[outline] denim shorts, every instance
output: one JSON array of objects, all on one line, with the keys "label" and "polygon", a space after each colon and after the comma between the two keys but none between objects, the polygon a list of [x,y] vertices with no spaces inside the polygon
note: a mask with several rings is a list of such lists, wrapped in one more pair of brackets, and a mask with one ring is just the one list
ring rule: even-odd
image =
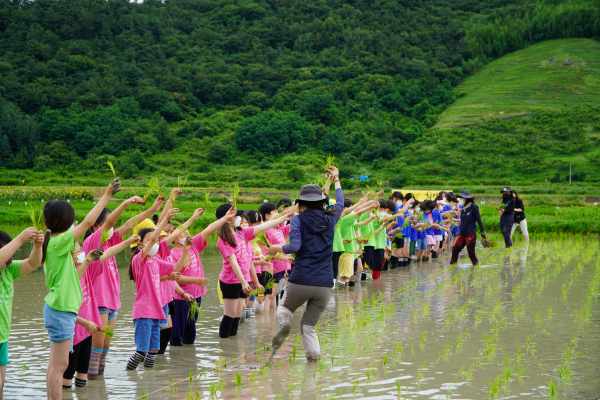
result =
[{"label": "denim shorts", "polygon": [[163,311],[166,317],[164,320],[160,320],[160,326],[161,328],[165,328],[168,327],[168,321],[169,309],[169,305],[168,303],[163,307]]},{"label": "denim shorts", "polygon": [[8,340],[7,342],[1,343],[0,344],[0,366],[5,366],[9,364],[8,357]]},{"label": "denim shorts", "polygon": [[137,351],[146,353],[152,350],[160,350],[160,319],[140,318],[134,320],[135,330],[134,337]]},{"label": "denim shorts", "polygon": [[417,239],[416,242],[416,250],[427,250],[427,239],[425,238],[421,238],[423,239]]},{"label": "denim shorts", "polygon": [[76,313],[55,310],[45,303],[43,311],[44,319],[44,326],[48,331],[49,338],[51,343],[61,343],[68,340],[71,340],[71,346],[70,351],[72,351],[75,325],[77,317]]},{"label": "denim shorts", "polygon": [[110,321],[115,320],[118,314],[118,312],[117,310],[113,310],[105,307],[98,307],[99,314],[108,314],[108,321]]}]

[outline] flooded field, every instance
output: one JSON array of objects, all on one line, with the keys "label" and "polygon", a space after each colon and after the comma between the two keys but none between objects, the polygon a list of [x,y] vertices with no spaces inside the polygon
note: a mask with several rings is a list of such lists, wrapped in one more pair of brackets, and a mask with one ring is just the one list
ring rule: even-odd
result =
[{"label": "flooded field", "polygon": [[[272,367],[264,368],[271,338],[276,329],[275,312],[256,315],[241,326],[237,338],[221,340],[217,336],[222,311],[216,292],[217,277],[222,266],[219,254],[202,254],[205,273],[212,281],[202,304],[205,317],[198,322],[198,337],[195,345],[168,349],[165,356],[159,356],[154,370],[125,371],[126,362],[134,350],[131,310],[134,297],[134,284],[126,278],[126,258],[119,259],[123,307],[120,311],[103,379],[88,383],[87,389],[65,390],[64,399],[124,399],[139,398],[180,399],[229,398],[256,399],[327,399],[342,398],[405,399],[566,398],[596,399],[600,397],[600,324],[598,298],[600,269],[598,242],[584,243],[580,241],[540,243],[505,254],[503,250],[479,251],[481,265],[474,269],[466,257],[455,267],[447,267],[447,258],[383,273],[380,281],[367,280],[353,288],[336,289],[318,330],[323,356],[319,363],[307,363],[298,333],[301,309],[296,313],[291,337],[278,353]],[[9,349],[10,362],[5,389],[6,398],[43,398],[45,394],[45,370],[49,352],[48,336],[43,327],[42,307],[46,291],[43,272],[35,272],[15,282],[15,297]]]}]

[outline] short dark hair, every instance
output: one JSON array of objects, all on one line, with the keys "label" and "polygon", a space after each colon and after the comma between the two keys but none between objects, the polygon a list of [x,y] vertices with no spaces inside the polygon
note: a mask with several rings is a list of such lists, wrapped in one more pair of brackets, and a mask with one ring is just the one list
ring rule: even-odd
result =
[{"label": "short dark hair", "polygon": [[344,208],[352,207],[354,205],[353,201],[349,199],[345,199],[344,202]]},{"label": "short dark hair", "polygon": [[248,210],[244,212],[243,216],[249,223],[251,225],[262,221],[262,218],[260,214],[255,210]]},{"label": "short dark hair", "polygon": [[3,231],[0,231],[0,248],[1,248],[8,244],[12,241],[12,239],[9,234]]},{"label": "short dark hair", "polygon": [[292,203],[291,199],[287,198],[282,198],[278,200],[276,206],[278,210],[282,205],[286,207],[291,207],[293,203]]},{"label": "short dark hair", "polygon": [[387,208],[392,211],[392,214],[395,211],[396,205],[392,200],[389,200],[385,201],[386,205],[386,209]]},{"label": "short dark hair", "polygon": [[263,221],[266,221],[266,214],[270,214],[272,211],[277,210],[277,206],[274,203],[268,202],[260,205],[258,209],[258,214],[259,212],[261,216]]},{"label": "short dark hair", "polygon": [[398,191],[394,191],[391,196],[390,199],[394,198],[402,200],[404,199],[402,192]]}]

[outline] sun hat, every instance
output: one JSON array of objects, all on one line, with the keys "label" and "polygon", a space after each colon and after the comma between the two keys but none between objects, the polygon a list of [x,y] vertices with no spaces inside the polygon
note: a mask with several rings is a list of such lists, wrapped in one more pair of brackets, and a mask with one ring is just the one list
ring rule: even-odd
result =
[{"label": "sun hat", "polygon": [[[148,218],[146,218],[138,224],[138,230],[145,229],[156,229],[156,226],[152,220]],[[135,243],[131,245],[130,244],[130,248],[133,248],[137,246],[138,244],[139,243]]]},{"label": "sun hat", "polygon": [[505,188],[499,192],[501,193],[508,192],[512,192],[512,190],[509,186],[505,186],[507,187],[503,187]]},{"label": "sun hat", "polygon": [[461,190],[458,196],[456,197],[463,198],[473,198],[469,190]]},{"label": "sun hat", "polygon": [[295,202],[296,204],[299,201],[310,201],[308,202],[317,201],[321,201],[327,198],[323,195],[321,187],[315,184],[306,184],[301,187],[298,200],[297,198]]},{"label": "sun hat", "polygon": [[[220,219],[224,217],[228,211],[232,208],[232,204],[221,204],[216,210],[215,214],[217,219]],[[236,213],[236,216],[242,216],[242,215],[244,211],[238,209]]]}]

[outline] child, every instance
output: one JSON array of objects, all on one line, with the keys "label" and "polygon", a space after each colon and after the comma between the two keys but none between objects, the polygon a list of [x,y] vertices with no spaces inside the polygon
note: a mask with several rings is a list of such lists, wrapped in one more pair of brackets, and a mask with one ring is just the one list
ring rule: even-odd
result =
[{"label": "child", "polygon": [[146,368],[153,368],[156,355],[160,347],[160,321],[167,318],[161,307],[161,294],[160,277],[170,275],[173,271],[180,272],[189,250],[193,245],[191,238],[185,244],[179,261],[174,265],[163,260],[157,254],[159,249],[158,238],[169,220],[177,213],[178,209],[171,209],[155,229],[146,228],[139,231],[140,243],[132,252],[129,270],[130,279],[135,281],[136,287],[136,297],[134,303],[132,316],[135,327],[135,337],[136,351],[131,357],[127,364],[127,370],[135,370],[142,360]]},{"label": "child", "polygon": [[374,246],[373,266],[370,268],[373,270],[372,277],[374,280],[379,279],[385,259],[385,252],[387,236],[387,222],[396,217],[393,213],[395,208],[395,205],[391,200],[389,205],[386,201],[379,201],[379,207],[378,211],[379,221],[373,220],[372,224],[378,224],[378,229],[374,230],[374,238],[373,242]]},{"label": "child", "polygon": [[104,327],[112,329],[103,324],[101,320],[94,290],[94,284],[98,277],[105,273],[110,273],[107,261],[112,258],[132,244],[136,243],[139,239],[136,235],[132,235],[128,240],[107,249],[103,254],[101,250],[93,249],[87,256],[76,242],[75,249],[71,254],[76,267],[83,296],[83,300],[77,316],[73,345],[73,351],[69,355],[69,364],[63,375],[63,389],[72,388],[71,382],[75,374],[75,387],[85,387],[87,383],[90,364],[95,362],[95,370],[98,371],[98,357],[91,357],[93,349],[92,336]]},{"label": "child", "polygon": [[[356,240],[356,232],[359,228],[359,224],[356,220],[364,213],[372,209],[373,205],[370,201],[367,207],[363,206],[367,197],[363,197],[355,204],[347,198],[344,202],[344,210],[341,217],[336,226],[334,235],[339,234],[342,240],[343,251],[339,258],[339,280],[337,284],[339,288],[344,287],[350,283],[354,287],[354,281],[349,282],[356,272],[354,269],[355,261],[358,248]],[[361,221],[361,227],[371,222],[373,218]],[[336,241],[334,236],[334,247]]]},{"label": "child", "polygon": [[[369,240],[363,243],[364,248],[363,251],[363,267],[367,267],[371,269],[374,262],[373,258],[374,256],[374,239],[370,238]],[[374,229],[377,229],[375,217],[371,222],[363,226],[359,229],[360,233],[360,237],[371,237],[373,235]],[[359,223],[363,221],[372,216],[376,217],[376,211],[372,211],[371,213],[366,213],[362,215],[359,219]],[[373,208],[378,207],[379,200],[383,194],[383,189],[375,197],[376,204]],[[366,274],[364,271],[361,280],[366,280]]]},{"label": "child", "polygon": [[[104,251],[123,242],[122,237],[134,228],[135,224],[134,218],[129,219],[125,224],[115,231],[114,226],[127,206],[143,204],[143,199],[137,195],[121,203],[112,213],[106,206],[100,213],[93,226],[89,228],[85,235],[81,250],[85,255],[96,249]],[[94,302],[98,307],[102,327],[115,327],[118,311],[121,307],[120,296],[120,279],[116,261],[114,257],[106,258],[105,265],[99,266],[96,262],[92,262],[92,270],[98,269],[104,272],[92,280],[93,287],[91,291],[95,297]],[[96,332],[91,339],[92,346],[90,364],[87,374],[88,380],[94,380],[104,373],[106,358],[110,349],[111,337],[103,332]],[[158,197],[152,207],[136,216],[137,220],[141,222],[159,209],[165,201]],[[108,232],[108,238],[105,242],[101,243],[102,232]]]},{"label": "child", "polygon": [[433,259],[433,248],[436,243],[434,236],[434,229],[430,226],[434,223],[433,219],[432,212],[435,206],[434,202],[431,200],[426,200],[421,203],[421,210],[423,211],[423,215],[422,219],[426,222],[427,227],[425,231],[426,233],[426,241],[427,249],[425,253],[423,261],[429,260],[430,254]]},{"label": "child", "polygon": [[[177,283],[183,291],[191,296],[192,300],[201,305],[202,296],[208,291],[206,287],[210,280],[205,278],[200,254],[206,248],[208,238],[231,218],[234,214],[226,214],[224,217],[212,223],[193,238],[194,244],[189,251],[188,256]],[[196,336],[196,323],[198,316],[197,313],[191,321],[188,317],[190,303],[176,293],[174,302],[175,308],[175,313],[172,317],[172,335],[170,341],[171,346],[181,346],[185,344],[194,344]],[[177,228],[167,240],[173,239],[174,247],[166,261],[176,263],[182,255],[185,239],[190,236],[189,227],[206,211],[202,208],[196,210],[191,218]]]},{"label": "child", "polygon": [[[10,331],[11,321],[12,302],[14,294],[14,289],[13,284],[15,280],[35,270],[41,265],[42,251],[42,245],[44,241],[44,237],[43,232],[31,227],[24,230],[18,237],[13,240],[7,233],[0,231],[0,265],[2,265],[0,284],[0,322],[0,399],[3,399],[3,390],[8,362],[8,343]],[[33,248],[28,259],[20,261],[13,261],[12,257],[19,248],[25,243],[33,240]]]},{"label": "child", "polygon": [[[254,227],[243,228],[239,231],[234,229],[240,225],[242,212],[234,209],[231,213],[235,212],[235,218],[231,215],[227,222],[219,230],[218,249],[223,257],[223,269],[219,277],[219,284],[223,295],[224,315],[219,327],[219,337],[223,339],[232,336],[236,336],[245,303],[244,299],[251,290],[249,283],[251,279],[257,289],[263,288],[258,281],[256,274],[251,275],[252,254],[248,254],[247,242],[254,239],[255,235],[277,226],[291,218],[287,214]],[[222,204],[216,211],[217,220],[223,218],[232,207],[230,204]]]},{"label": "child", "polygon": [[[267,289],[268,282],[267,277],[267,273],[270,278],[273,274],[273,270],[272,263],[266,261],[266,256],[267,254],[266,247],[257,243],[256,240],[250,242],[252,246],[252,251],[254,255],[252,262],[259,282],[265,289],[263,293],[256,294],[254,301],[250,299],[247,306],[256,313],[262,313],[266,305],[268,311],[270,306],[266,301],[266,295],[272,294],[272,288]],[[244,218],[251,227],[260,225],[262,222],[261,216],[256,210],[249,210],[244,212]]]},{"label": "child", "polygon": [[77,274],[70,252],[75,249],[75,240],[84,234],[94,223],[112,196],[122,189],[118,178],[111,182],[104,194],[82,223],[74,227],[75,213],[70,203],[65,201],[51,201],[46,203],[43,210],[44,223],[47,229],[44,238],[42,262],[44,266],[45,278],[49,293],[45,298],[44,315],[44,324],[48,332],[51,343],[51,349],[46,376],[48,397],[52,399],[62,399],[62,382],[63,374],[68,366],[77,315],[82,302],[82,293]]}]

